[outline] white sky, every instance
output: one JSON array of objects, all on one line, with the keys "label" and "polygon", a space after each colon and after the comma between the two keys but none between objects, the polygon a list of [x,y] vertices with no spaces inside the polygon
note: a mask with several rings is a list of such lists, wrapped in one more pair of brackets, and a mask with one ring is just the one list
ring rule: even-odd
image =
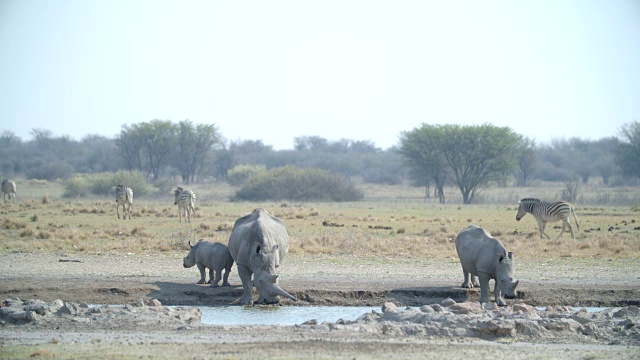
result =
[{"label": "white sky", "polygon": [[216,124],[224,137],[230,140],[261,140],[277,149],[292,149],[294,137],[315,135],[330,139],[370,140],[385,149],[398,143],[398,135],[422,124],[491,124],[508,127],[539,142],[575,137],[594,140],[616,135],[623,124],[640,120],[640,0],[430,1],[258,1],[0,0],[0,130],[9,130],[27,141],[33,128],[51,130],[55,136],[68,135],[77,140],[90,133],[113,137],[126,125],[156,119]]}]

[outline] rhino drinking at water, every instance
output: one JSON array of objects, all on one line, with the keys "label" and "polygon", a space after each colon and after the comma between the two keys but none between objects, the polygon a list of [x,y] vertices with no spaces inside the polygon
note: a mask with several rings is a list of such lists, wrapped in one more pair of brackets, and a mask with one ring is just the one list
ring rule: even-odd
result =
[{"label": "rhino drinking at water", "polygon": [[507,251],[501,242],[491,236],[489,232],[479,226],[471,225],[460,232],[456,238],[456,248],[463,270],[464,277],[463,288],[481,287],[480,303],[487,303],[489,295],[489,280],[494,278],[494,295],[496,304],[500,306],[506,305],[500,294],[509,300],[517,296],[516,288],[519,282],[513,280],[513,253]]},{"label": "rhino drinking at water", "polygon": [[[258,208],[248,215],[238,219],[235,223],[229,241],[229,250],[237,265],[238,273],[243,285],[243,294],[240,300],[241,305],[253,305],[252,290],[252,285],[256,287],[259,293],[258,303],[266,304],[279,302],[280,295],[295,301],[296,299],[279,287],[276,269],[280,264],[288,251],[289,245],[289,237],[283,221],[273,216],[263,209]],[[253,274],[253,284],[251,280]]]}]

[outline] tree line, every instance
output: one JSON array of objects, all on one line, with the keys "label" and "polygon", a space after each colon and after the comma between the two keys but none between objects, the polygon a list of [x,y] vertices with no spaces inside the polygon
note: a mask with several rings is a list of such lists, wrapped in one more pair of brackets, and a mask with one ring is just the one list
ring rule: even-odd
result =
[{"label": "tree line", "polygon": [[618,136],[592,140],[576,138],[554,140],[547,144],[540,144],[506,127],[498,127],[488,124],[475,126],[423,124],[400,134],[398,145],[384,150],[376,147],[372,142],[343,139],[334,142],[318,136],[295,137],[292,150],[276,150],[259,140],[226,141],[214,124],[194,124],[188,120],[175,123],[167,119],[122,126],[120,133],[113,138],[89,134],[78,141],[66,136],[53,136],[50,130],[33,129],[31,141],[24,141],[8,130],[0,132],[0,171],[3,177],[23,176],[32,179],[70,179],[74,174],[128,171],[140,171],[152,182],[164,177],[180,178],[183,183],[225,181],[230,171],[239,166],[262,166],[267,169],[287,166],[325,170],[370,183],[395,184],[407,181],[417,186],[424,186],[428,195],[431,188],[441,202],[445,202],[443,186],[454,185],[460,190],[464,203],[471,203],[482,188],[494,184],[502,185],[527,186],[534,181],[579,181],[585,183],[597,178],[607,186],[637,184],[640,176],[640,124],[636,121],[621,127]]}]

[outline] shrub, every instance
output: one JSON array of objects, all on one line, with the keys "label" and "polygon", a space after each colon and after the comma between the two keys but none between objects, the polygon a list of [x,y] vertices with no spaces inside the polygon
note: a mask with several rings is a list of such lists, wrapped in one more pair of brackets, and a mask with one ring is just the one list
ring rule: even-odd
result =
[{"label": "shrub", "polygon": [[263,164],[262,166],[256,165],[239,165],[228,171],[226,178],[227,183],[233,186],[240,186],[244,184],[247,180],[256,175],[266,172],[266,168]]},{"label": "shrub", "polygon": [[129,172],[121,171],[113,173],[79,174],[66,181],[65,186],[65,191],[62,197],[84,197],[91,194],[94,195],[105,196],[114,194],[113,188],[119,184],[132,188],[134,192],[134,199],[138,196],[144,196],[155,190],[148,182],[140,172]]},{"label": "shrub", "polygon": [[302,169],[286,166],[265,171],[250,178],[236,193],[234,199],[239,200],[261,201],[270,200],[315,201],[355,201],[364,199],[364,193],[356,188],[354,184],[342,176],[325,170],[310,168]]}]

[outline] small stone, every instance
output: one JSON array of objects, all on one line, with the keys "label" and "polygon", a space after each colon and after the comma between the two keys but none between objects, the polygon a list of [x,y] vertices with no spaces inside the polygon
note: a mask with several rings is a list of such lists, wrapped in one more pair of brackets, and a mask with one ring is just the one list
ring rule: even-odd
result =
[{"label": "small stone", "polygon": [[59,309],[59,312],[72,315],[77,314],[79,310],[76,304],[67,302],[64,302],[63,306]]},{"label": "small stone", "polygon": [[389,311],[397,311],[397,307],[394,303],[390,302],[386,302],[383,304],[382,311],[383,313]]},{"label": "small stone", "polygon": [[535,308],[533,306],[525,304],[516,304],[512,306],[513,311],[518,311],[523,313],[528,314],[535,312]]},{"label": "small stone", "polygon": [[480,312],[481,307],[479,303],[475,302],[465,302],[463,303],[456,303],[450,306],[450,311],[456,314],[465,314],[476,313]]},{"label": "small stone", "polygon": [[435,311],[431,306],[427,305],[424,305],[420,307],[420,311],[424,313],[434,313]]},{"label": "small stone", "polygon": [[495,303],[491,302],[487,303],[482,304],[482,308],[485,310],[494,310],[498,307],[497,306]]},{"label": "small stone", "polygon": [[443,307],[438,304],[435,304],[431,305],[432,309],[436,312],[442,312],[444,311]]},{"label": "small stone", "polygon": [[440,302],[440,305],[443,306],[448,307],[453,305],[456,304],[456,301],[450,298],[446,298]]}]

